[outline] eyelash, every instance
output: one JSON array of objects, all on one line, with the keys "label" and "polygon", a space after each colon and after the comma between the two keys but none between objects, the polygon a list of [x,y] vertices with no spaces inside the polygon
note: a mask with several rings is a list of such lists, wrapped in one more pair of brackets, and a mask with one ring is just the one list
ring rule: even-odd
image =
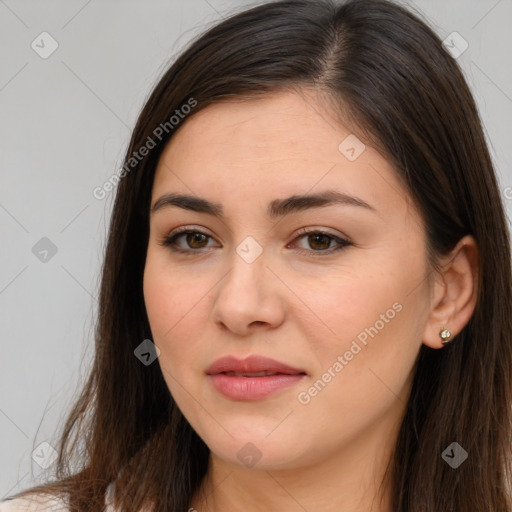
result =
[{"label": "eyelash", "polygon": [[[326,236],[337,243],[339,243],[337,247],[321,250],[317,250],[297,249],[300,254],[317,256],[330,255],[354,244],[347,240],[336,236],[323,230],[302,228],[298,233],[298,236],[293,240],[295,241],[312,234],[318,234]],[[211,239],[212,237],[206,233],[196,229],[190,229],[186,227],[166,237],[160,241],[160,245],[168,247],[174,252],[185,254],[191,256],[195,253],[202,253],[207,248],[193,249],[182,249],[175,244],[179,237],[188,234],[201,234]]]}]

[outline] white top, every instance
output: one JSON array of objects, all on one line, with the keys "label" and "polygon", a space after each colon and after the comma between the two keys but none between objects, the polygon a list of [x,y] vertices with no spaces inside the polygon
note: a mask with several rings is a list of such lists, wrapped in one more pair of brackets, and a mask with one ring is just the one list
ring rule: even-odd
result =
[{"label": "white top", "polygon": [[[32,495],[30,496],[17,498],[0,502],[0,512],[70,512],[66,504],[62,499],[52,498],[48,496],[38,495]],[[110,505],[107,504],[106,512],[115,512],[114,508]]]},{"label": "white top", "polygon": [[[34,494],[0,502],[0,512],[70,512],[65,499],[42,494]],[[111,502],[111,497],[113,489],[113,483],[107,487],[105,503],[106,503],[106,512],[115,512]]]},{"label": "white top", "polygon": [[[23,497],[8,499],[0,502],[0,512],[69,512],[69,508],[66,500],[60,497],[41,494],[32,494]],[[115,488],[115,483],[113,482],[107,486],[105,497],[105,512],[117,512],[113,505],[113,495]],[[144,512],[151,512],[151,509],[144,508]]]},{"label": "white top", "polygon": [[32,495],[30,496],[17,498],[0,502],[0,512],[41,512],[45,511],[50,512],[68,512],[69,510],[66,505],[61,499],[53,498],[41,495]]}]

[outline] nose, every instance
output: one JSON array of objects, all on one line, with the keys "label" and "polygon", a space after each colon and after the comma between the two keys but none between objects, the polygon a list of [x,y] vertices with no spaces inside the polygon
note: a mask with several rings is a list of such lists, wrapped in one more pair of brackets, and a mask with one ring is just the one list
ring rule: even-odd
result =
[{"label": "nose", "polygon": [[284,320],[285,314],[283,291],[283,286],[272,271],[266,266],[268,262],[264,251],[255,261],[248,263],[235,252],[230,260],[231,268],[217,286],[212,311],[214,321],[221,329],[228,330],[240,336],[247,336],[252,332],[279,327]]}]

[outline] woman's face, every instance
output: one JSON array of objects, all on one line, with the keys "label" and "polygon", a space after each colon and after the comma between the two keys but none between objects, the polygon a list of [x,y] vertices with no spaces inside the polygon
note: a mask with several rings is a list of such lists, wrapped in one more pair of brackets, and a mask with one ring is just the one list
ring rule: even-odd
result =
[{"label": "woman's face", "polygon": [[[363,145],[344,127],[328,115],[316,95],[286,92],[248,101],[233,101],[211,105],[186,120],[163,152],[157,169],[152,192],[150,234],[144,278],[144,293],[153,339],[160,352],[158,360],[168,388],[182,412],[219,461],[240,466],[282,469],[320,462],[354,449],[388,451],[404,412],[415,363],[429,313],[430,289],[424,226],[389,163],[375,149]],[[176,237],[169,246],[161,243],[181,230],[193,232]]]}]

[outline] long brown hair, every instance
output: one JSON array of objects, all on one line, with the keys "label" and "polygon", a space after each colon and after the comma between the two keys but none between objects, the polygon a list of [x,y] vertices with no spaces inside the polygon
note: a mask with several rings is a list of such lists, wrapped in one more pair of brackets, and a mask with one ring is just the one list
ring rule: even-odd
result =
[{"label": "long brown hair", "polygon": [[[463,235],[472,234],[480,247],[478,301],[472,318],[454,342],[442,350],[421,347],[413,386],[389,470],[394,512],[438,512],[511,511],[510,492],[512,451],[512,291],[510,241],[500,193],[475,102],[456,62],[442,47],[441,41],[425,23],[401,6],[384,0],[288,0],[262,4],[227,18],[193,41],[162,77],[143,108],[133,132],[117,190],[103,266],[99,310],[95,334],[95,359],[87,382],[67,419],[61,436],[55,482],[30,490],[65,494],[72,511],[101,511],[108,483],[116,482],[115,499],[121,510],[136,511],[153,502],[155,511],[185,511],[206,473],[210,452],[175,405],[157,364],[146,366],[134,356],[134,349],[145,339],[152,339],[144,302],[142,284],[149,230],[149,212],[152,184],[159,155],[176,130],[168,121],[178,111],[193,114],[211,103],[239,97],[255,97],[286,88],[312,87],[327,94],[341,118],[351,121],[360,138],[378,148],[392,163],[424,218],[432,262],[452,249]],[[468,459],[455,470],[442,459],[441,452],[455,440],[468,452]],[[151,139],[153,147],[139,162],[129,160]],[[193,99],[193,109],[181,109]]]}]

